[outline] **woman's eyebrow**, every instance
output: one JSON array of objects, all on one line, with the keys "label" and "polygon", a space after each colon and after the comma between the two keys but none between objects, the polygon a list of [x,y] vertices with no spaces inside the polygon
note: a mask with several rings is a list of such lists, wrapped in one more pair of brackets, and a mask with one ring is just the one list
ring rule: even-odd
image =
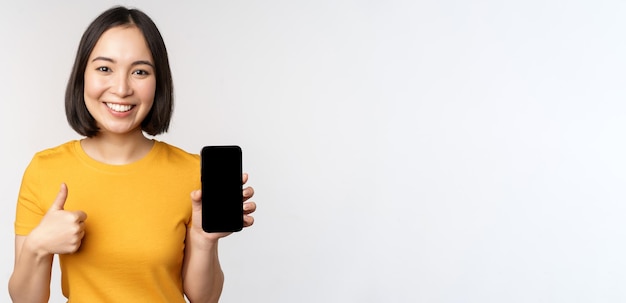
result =
[{"label": "woman's eyebrow", "polygon": [[90,62],[94,62],[99,60],[106,61],[113,63],[115,63],[115,60],[111,59],[111,58],[100,56],[96,57]]},{"label": "woman's eyebrow", "polygon": [[[134,66],[139,65],[148,65],[154,68],[154,64],[149,61],[145,60],[137,60],[139,61],[135,61],[130,65]],[[105,61],[113,63],[116,63],[116,61],[111,58],[100,56],[93,58],[92,62],[99,61],[97,60]]]},{"label": "woman's eyebrow", "polygon": [[136,61],[131,64],[132,66],[139,65],[148,65],[152,67],[153,69],[154,67],[154,66],[150,61],[144,60],[140,60]]}]

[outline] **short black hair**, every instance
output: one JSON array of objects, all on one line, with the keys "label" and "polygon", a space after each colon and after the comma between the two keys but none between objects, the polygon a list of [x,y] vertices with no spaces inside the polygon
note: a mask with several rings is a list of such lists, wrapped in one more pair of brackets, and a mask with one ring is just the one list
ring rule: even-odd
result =
[{"label": "short black hair", "polygon": [[130,9],[119,5],[104,12],[93,21],[88,27],[81,38],[72,70],[66,89],[65,100],[66,117],[70,125],[75,131],[84,136],[91,137],[95,136],[100,132],[96,122],[89,112],[85,104],[84,91],[84,76],[89,57],[101,35],[110,28],[121,26],[135,26],[142,32],[152,55],[155,65],[156,87],[154,101],[150,111],[141,123],[142,130],[152,136],[167,132],[173,110],[173,84],[166,47],[163,39],[158,29],[149,16],[137,9]]}]

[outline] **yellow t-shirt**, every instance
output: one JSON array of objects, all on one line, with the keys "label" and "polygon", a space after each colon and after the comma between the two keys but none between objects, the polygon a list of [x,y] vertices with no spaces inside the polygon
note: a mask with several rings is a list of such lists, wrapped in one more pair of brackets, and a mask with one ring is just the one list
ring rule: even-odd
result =
[{"label": "yellow t-shirt", "polygon": [[79,251],[73,254],[60,255],[63,294],[72,302],[168,302],[184,302],[181,273],[187,227],[191,220],[191,191],[200,188],[200,157],[156,140],[149,154],[139,161],[126,165],[109,165],[95,161],[84,152],[79,141],[71,141],[60,146],[37,153],[25,171],[18,199],[15,229],[16,235],[28,235],[38,224],[56,197],[61,183],[67,183],[68,195],[65,206],[65,210],[81,210],[87,213],[85,224],[85,234]]}]

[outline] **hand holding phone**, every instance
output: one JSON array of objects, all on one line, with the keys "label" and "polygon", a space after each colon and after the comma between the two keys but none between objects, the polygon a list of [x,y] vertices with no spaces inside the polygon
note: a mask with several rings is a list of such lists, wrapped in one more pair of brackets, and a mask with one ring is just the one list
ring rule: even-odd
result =
[{"label": "hand holding phone", "polygon": [[201,172],[202,194],[202,227],[205,232],[232,232],[241,231],[243,227],[242,160],[242,152],[240,146],[204,146],[201,152]]}]

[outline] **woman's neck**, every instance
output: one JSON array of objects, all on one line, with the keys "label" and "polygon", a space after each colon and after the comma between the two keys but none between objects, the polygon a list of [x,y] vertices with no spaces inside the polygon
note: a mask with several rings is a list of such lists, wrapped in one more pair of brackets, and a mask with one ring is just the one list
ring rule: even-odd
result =
[{"label": "woman's neck", "polygon": [[139,160],[149,153],[155,141],[146,138],[141,130],[135,132],[124,134],[99,133],[95,136],[90,138],[86,138],[81,141],[81,145],[86,154],[96,160],[107,164],[118,165],[129,164]]}]

